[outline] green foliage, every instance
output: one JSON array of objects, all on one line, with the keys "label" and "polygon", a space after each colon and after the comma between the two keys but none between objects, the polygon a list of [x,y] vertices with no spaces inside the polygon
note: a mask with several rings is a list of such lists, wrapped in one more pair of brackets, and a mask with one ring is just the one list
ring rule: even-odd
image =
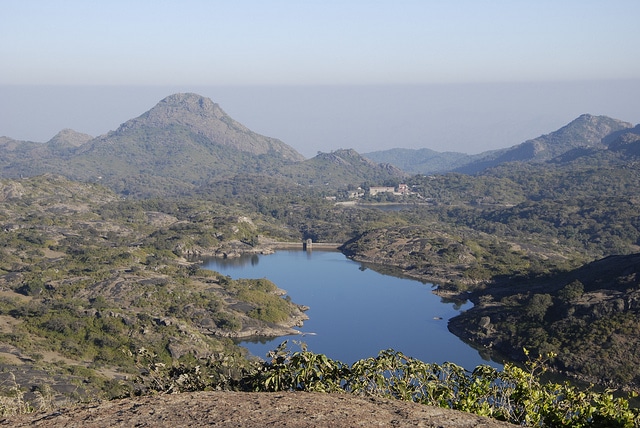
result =
[{"label": "green foliage", "polygon": [[640,338],[640,312],[634,302],[639,284],[640,254],[624,256],[613,256],[560,275],[516,282],[478,292],[476,306],[451,320],[452,329],[472,342],[518,358],[512,350],[524,347],[538,353],[554,352],[558,354],[553,363],[554,369],[572,374],[579,374],[581,378],[602,384],[635,387],[640,384],[640,369],[637,349]]},{"label": "green foliage", "polygon": [[[260,235],[262,220],[237,209],[207,200],[165,198],[144,200],[121,199],[102,187],[46,176],[16,181],[0,181],[0,190],[19,188],[19,197],[0,200],[0,273],[5,293],[0,299],[0,315],[6,317],[7,327],[0,336],[3,343],[13,346],[29,367],[22,370],[32,377],[79,384],[78,392],[65,397],[74,400],[121,396],[130,386],[130,381],[106,380],[100,372],[119,372],[131,378],[138,368],[126,352],[144,347],[161,362],[169,365],[173,358],[199,354],[242,353],[237,345],[212,333],[228,334],[241,330],[248,316],[274,323],[286,320],[295,305],[275,294],[277,287],[268,280],[236,281],[185,262],[182,256],[190,252],[213,251],[225,241]],[[268,232],[277,234],[280,227],[270,224]],[[50,361],[58,358],[66,363],[55,364]],[[261,321],[252,321],[259,328]],[[253,302],[242,300],[243,295]]]},{"label": "green foliage", "polygon": [[[389,212],[370,208],[337,206],[323,197],[338,194],[344,189],[324,185],[322,173],[305,177],[300,165],[281,170],[283,174],[260,174],[275,165],[266,157],[246,167],[251,172],[211,178],[192,171],[186,175],[191,196],[165,197],[169,193],[185,188],[185,182],[156,175],[155,169],[173,174],[183,166],[177,161],[143,163],[143,174],[121,174],[127,166],[104,179],[119,191],[136,191],[138,196],[163,193],[163,197],[141,200],[123,199],[104,187],[47,176],[0,183],[8,196],[0,202],[0,273],[8,290],[20,292],[27,300],[9,299],[0,302],[2,313],[21,321],[20,327],[2,337],[23,351],[41,355],[44,349],[58,350],[64,355],[85,358],[93,364],[125,364],[112,346],[136,349],[146,340],[154,344],[146,346],[163,359],[168,361],[168,335],[187,336],[176,324],[234,331],[241,329],[246,315],[265,322],[282,322],[292,309],[267,283],[243,283],[184,267],[182,257],[211,253],[233,241],[256,246],[259,235],[292,240],[304,238],[328,242],[346,242],[345,252],[363,261],[394,266],[458,291],[489,290],[494,283],[518,285],[529,279],[547,280],[548,286],[498,295],[493,302],[509,301],[508,309],[491,318],[491,326],[502,334],[496,344],[511,350],[526,346],[539,352],[558,351],[557,368],[616,382],[640,382],[635,349],[640,342],[637,312],[615,300],[585,313],[576,303],[586,293],[596,290],[587,282],[555,281],[556,275],[600,257],[637,251],[640,240],[637,190],[640,186],[640,167],[614,155],[591,162],[504,165],[473,177],[461,174],[411,178],[406,181],[419,194],[405,210]],[[322,156],[311,162],[336,173],[331,182],[361,180],[347,184],[353,188],[369,181],[376,184],[399,179],[391,172],[367,168],[354,153],[342,151]],[[176,145],[166,137],[171,134],[190,140],[195,137],[182,128],[147,136],[139,150],[157,137],[164,149],[171,150]],[[636,287],[632,270],[627,279],[620,277],[614,291],[624,293]],[[114,315],[110,321],[89,321],[97,312]],[[335,162],[357,165],[351,171],[335,168]],[[224,154],[232,163],[239,154],[231,151]],[[215,340],[206,338],[207,346],[222,346]],[[125,326],[119,332],[116,318]],[[245,303],[228,306],[230,300]]]},{"label": "green foliage", "polygon": [[264,363],[255,388],[268,391],[289,390],[322,391],[340,391],[398,399],[471,412],[522,425],[540,427],[570,426],[575,427],[632,427],[640,425],[640,411],[630,408],[628,400],[621,398],[614,398],[611,391],[600,393],[590,390],[582,391],[569,384],[543,383],[538,376],[546,369],[545,362],[542,358],[529,361],[525,369],[509,364],[500,372],[488,366],[479,366],[471,373],[454,364],[448,363],[441,365],[425,363],[393,350],[382,351],[377,357],[358,361],[350,367],[321,355],[314,354],[305,350],[291,353],[285,349],[286,342],[270,354],[272,359]]},{"label": "green foliage", "polygon": [[558,296],[562,301],[566,302],[570,302],[579,298],[584,294],[584,286],[581,281],[575,280],[567,285],[561,290],[558,292]]},{"label": "green foliage", "polygon": [[549,309],[553,304],[553,299],[551,295],[547,294],[534,294],[529,300],[524,309],[526,315],[536,320],[541,321],[544,317]]},{"label": "green foliage", "polygon": [[568,383],[543,382],[540,377],[547,368],[547,359],[541,357],[528,361],[524,368],[507,363],[502,371],[488,366],[478,366],[471,372],[452,363],[436,364],[422,362],[391,349],[380,352],[378,356],[358,361],[350,366],[322,355],[308,351],[303,343],[298,343],[300,350],[293,352],[285,341],[276,349],[270,352],[268,360],[247,364],[231,356],[217,356],[202,360],[185,361],[171,366],[159,362],[145,350],[139,351],[136,358],[140,364],[146,364],[147,371],[138,380],[136,393],[230,389],[266,392],[283,391],[304,391],[342,393],[389,398],[475,413],[522,426],[541,427],[640,427],[640,410],[630,407],[628,399],[614,396],[612,391],[597,392],[590,389],[580,389]]},{"label": "green foliage", "polygon": [[348,367],[338,361],[334,361],[321,354],[315,354],[306,350],[306,346],[301,344],[302,350],[292,353],[287,347],[286,340],[276,349],[269,353],[269,360],[258,366],[258,370],[253,374],[250,384],[255,391],[288,391],[292,390],[303,391],[330,392],[343,391],[342,384],[348,372]]},{"label": "green foliage", "polygon": [[127,350],[123,352],[134,361],[141,374],[135,378],[131,394],[136,395],[144,395],[157,392],[164,393],[171,393],[216,390],[246,390],[248,387],[246,383],[254,370],[249,361],[237,352],[217,353],[206,358],[197,359],[190,355],[186,356],[180,360],[167,364],[155,353],[145,348],[140,348],[134,352]]},{"label": "green foliage", "polygon": [[256,280],[243,280],[235,281],[239,290],[237,294],[239,300],[253,304],[254,308],[249,311],[248,315],[253,318],[266,322],[275,323],[279,323],[288,319],[291,312],[290,303],[275,293],[277,288],[272,282],[265,279],[260,279]]},{"label": "green foliage", "polygon": [[31,405],[25,398],[25,391],[18,385],[14,374],[10,373],[8,378],[0,385],[0,416],[8,416],[33,412],[34,408]]}]

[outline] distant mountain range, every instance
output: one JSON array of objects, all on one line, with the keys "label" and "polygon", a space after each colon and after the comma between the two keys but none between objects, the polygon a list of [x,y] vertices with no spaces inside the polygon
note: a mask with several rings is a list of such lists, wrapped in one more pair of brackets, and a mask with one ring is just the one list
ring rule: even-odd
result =
[{"label": "distant mountain range", "polygon": [[630,154],[640,151],[637,139],[640,134],[640,125],[634,128],[632,124],[607,117],[585,114],[556,131],[505,149],[489,151],[475,155],[453,152],[441,153],[426,149],[394,149],[362,154],[375,162],[388,162],[407,172],[423,174],[432,174],[448,172],[474,173],[509,162],[524,162],[539,163],[558,159],[568,160],[603,150],[626,151]]},{"label": "distant mountain range", "polygon": [[121,194],[143,196],[185,193],[240,174],[263,175],[266,179],[286,179],[297,185],[343,187],[351,185],[397,183],[410,173],[431,174],[450,172],[473,173],[508,162],[543,162],[561,159],[565,160],[604,150],[640,155],[640,127],[603,116],[582,115],[561,129],[506,149],[491,151],[475,155],[452,152],[441,153],[427,149],[394,149],[361,155],[352,150],[339,150],[329,153],[320,153],[315,157],[307,160],[293,148],[279,140],[255,133],[230,117],[216,104],[209,99],[196,94],[188,93],[168,96],[147,112],[122,124],[118,129],[96,138],[67,129],[61,131],[45,144],[0,137],[0,177],[13,178],[51,173],[62,175],[75,180],[103,183]]},{"label": "distant mountain range", "polygon": [[[315,159],[307,160],[293,148],[279,140],[257,134],[231,118],[216,104],[209,99],[192,93],[169,95],[147,112],[124,123],[116,130],[95,138],[66,128],[45,144],[0,137],[0,177],[10,178],[55,173],[76,180],[101,182],[121,193],[143,196],[190,191],[219,177],[241,174],[261,174],[285,177],[307,184],[325,184],[338,185],[403,176],[403,171],[384,165],[379,166],[352,151],[341,153],[321,154]],[[324,158],[343,159],[338,162],[329,162]]]}]

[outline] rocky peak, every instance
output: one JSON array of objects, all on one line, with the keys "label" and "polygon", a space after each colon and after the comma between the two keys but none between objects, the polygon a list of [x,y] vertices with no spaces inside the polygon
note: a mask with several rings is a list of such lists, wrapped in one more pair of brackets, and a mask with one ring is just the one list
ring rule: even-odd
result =
[{"label": "rocky peak", "polygon": [[220,121],[232,121],[220,107],[209,99],[193,93],[182,93],[170,95],[159,102],[151,109],[135,119],[131,119],[120,126],[116,132],[121,133],[131,129],[142,127],[161,128],[174,125],[182,125],[200,131],[204,131],[212,128],[217,129],[221,127]]},{"label": "rocky peak", "polygon": [[60,130],[54,137],[49,140],[46,144],[56,147],[78,147],[91,140],[93,137],[90,135],[78,132],[72,129],[67,129]]},{"label": "rocky peak", "polygon": [[158,125],[164,125],[168,123],[181,123],[189,125],[205,125],[213,120],[219,120],[230,119],[222,109],[218,105],[209,99],[193,93],[181,93],[171,95],[163,99],[153,108],[139,118],[144,118],[146,123]]},{"label": "rocky peak", "polygon": [[207,140],[213,145],[224,145],[243,151],[258,155],[270,153],[277,153],[285,159],[296,161],[304,160],[304,157],[292,148],[279,140],[257,134],[233,119],[222,110],[218,105],[208,98],[192,93],[181,93],[171,95],[163,99],[150,110],[138,117],[122,124],[114,134],[122,135],[139,130],[158,129],[163,129],[167,130],[181,128],[191,133]]},{"label": "rocky peak", "polygon": [[317,157],[322,159],[326,159],[336,163],[341,163],[347,165],[354,163],[367,165],[375,167],[376,163],[364,157],[352,149],[339,149],[328,153],[319,153]]},{"label": "rocky peak", "polygon": [[632,124],[605,116],[596,116],[589,114],[583,114],[565,126],[554,132],[547,135],[552,137],[551,142],[562,142],[567,145],[575,147],[588,147],[600,145],[603,138],[614,132],[633,127]]},{"label": "rocky peak", "polygon": [[498,161],[532,161],[536,162],[549,160],[576,149],[605,149],[607,145],[603,144],[603,139],[612,134],[632,127],[632,124],[605,116],[596,116],[589,114],[583,114],[565,126],[553,132],[525,142],[504,152]]}]

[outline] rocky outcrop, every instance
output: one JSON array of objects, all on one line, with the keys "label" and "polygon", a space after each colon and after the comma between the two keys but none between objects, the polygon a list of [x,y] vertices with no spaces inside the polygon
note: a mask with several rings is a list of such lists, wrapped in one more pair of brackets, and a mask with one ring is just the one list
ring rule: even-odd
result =
[{"label": "rocky outcrop", "polygon": [[258,322],[246,316],[242,316],[242,329],[235,331],[225,329],[221,329],[214,327],[200,329],[205,333],[220,337],[225,337],[239,339],[239,338],[262,337],[276,337],[301,334],[301,332],[294,327],[301,327],[305,321],[309,319],[305,312],[310,308],[304,305],[295,305],[292,309],[289,319],[281,323],[276,324],[270,323]]},{"label": "rocky outcrop", "polygon": [[9,417],[0,420],[0,426],[14,427],[59,427],[63,428],[124,427],[180,426],[201,427],[219,426],[253,428],[272,426],[305,428],[318,427],[361,427],[382,426],[405,427],[490,428],[513,427],[513,425],[469,413],[401,401],[344,394],[329,394],[300,392],[284,393],[200,392],[179,394],[141,397],[105,402],[95,405]]},{"label": "rocky outcrop", "polygon": [[526,347],[534,355],[551,351],[557,354],[551,363],[555,369],[578,379],[607,386],[627,388],[640,386],[640,360],[636,351],[640,343],[638,332],[640,307],[640,253],[621,256],[611,256],[591,263],[573,271],[538,279],[494,285],[470,294],[475,306],[450,320],[448,329],[455,335],[489,353],[496,352],[496,359],[504,356],[515,361],[526,361],[527,357],[521,349]]},{"label": "rocky outcrop", "polygon": [[153,128],[158,129],[169,129],[177,127],[188,129],[195,134],[204,137],[203,144],[210,145],[217,144],[226,146],[256,155],[277,154],[283,158],[292,161],[301,161],[305,158],[292,148],[281,141],[274,138],[266,137],[253,132],[226,114],[218,105],[208,98],[192,93],[180,93],[171,95],[163,99],[153,108],[137,118],[128,121],[121,125],[114,135],[135,133],[139,129]]}]

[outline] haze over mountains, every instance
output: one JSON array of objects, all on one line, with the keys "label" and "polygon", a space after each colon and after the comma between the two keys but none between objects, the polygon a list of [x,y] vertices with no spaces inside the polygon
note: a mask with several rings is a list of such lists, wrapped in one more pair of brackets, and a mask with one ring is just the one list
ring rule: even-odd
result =
[{"label": "haze over mountains", "polygon": [[417,150],[405,149],[395,149],[362,154],[375,161],[391,163],[408,172],[428,174],[450,172],[475,173],[508,162],[514,161],[540,163],[561,157],[566,160],[602,150],[625,151],[637,151],[637,137],[640,133],[640,125],[634,128],[632,124],[604,116],[595,116],[584,114],[558,130],[505,149],[489,151],[475,155],[453,152],[440,153],[426,149]]},{"label": "haze over mountains", "polygon": [[73,179],[95,181],[100,180],[123,192],[138,192],[149,181],[160,181],[167,189],[186,190],[216,175],[243,172],[260,172],[273,167],[304,160],[303,156],[279,140],[254,133],[228,116],[219,106],[208,99],[194,94],[176,94],[165,98],[149,111],[124,123],[116,130],[92,139],[71,130],[62,131],[46,144],[13,141],[5,138],[0,142],[4,155],[0,163],[5,178],[40,174],[46,172],[61,174]]},{"label": "haze over mountains", "polygon": [[395,149],[361,155],[352,150],[339,150],[329,153],[320,153],[308,161],[292,147],[277,139],[257,134],[231,118],[214,101],[196,94],[171,94],[139,117],[126,121],[116,130],[95,138],[67,129],[61,131],[45,144],[21,141],[0,136],[0,173],[2,177],[12,178],[50,173],[60,174],[72,179],[88,181],[100,181],[124,194],[147,195],[190,191],[211,181],[240,174],[260,174],[287,179],[302,185],[342,187],[364,183],[381,184],[402,180],[408,173],[429,174],[451,172],[474,173],[508,162],[529,162],[538,163],[556,160],[568,160],[604,151],[633,154],[640,153],[640,127],[604,116],[583,115],[558,130],[507,148],[474,155],[454,152],[438,152],[428,149]]}]

